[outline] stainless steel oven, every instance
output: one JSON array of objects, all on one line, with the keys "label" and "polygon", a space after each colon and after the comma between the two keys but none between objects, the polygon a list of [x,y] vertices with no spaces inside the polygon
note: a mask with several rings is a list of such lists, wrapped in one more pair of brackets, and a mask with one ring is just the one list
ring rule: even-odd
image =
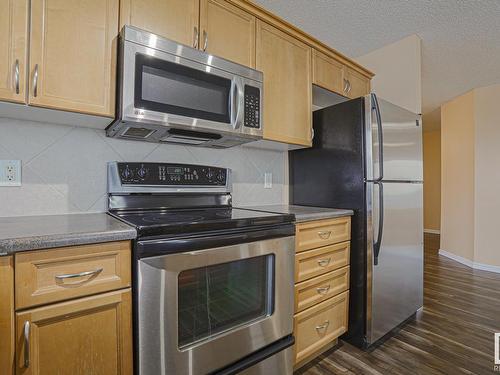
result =
[{"label": "stainless steel oven", "polygon": [[230,147],[262,138],[262,73],[250,68],[223,59],[204,52],[126,25],[121,32],[120,45],[117,118],[107,129],[107,136],[146,141],[178,143],[202,146],[221,147]]},{"label": "stainless steel oven", "polygon": [[[138,305],[140,374],[207,374],[238,361],[246,356],[272,344],[292,333],[294,260],[293,224],[277,229],[258,230],[203,237],[186,238],[177,240],[154,240],[137,242],[139,253],[150,254],[167,249],[178,251],[185,249],[195,249],[199,250],[141,258],[138,263]],[[276,374],[292,374],[291,353],[288,349],[275,358],[273,363],[260,362],[257,366],[267,366],[274,369]],[[251,367],[246,373],[252,374]]]}]

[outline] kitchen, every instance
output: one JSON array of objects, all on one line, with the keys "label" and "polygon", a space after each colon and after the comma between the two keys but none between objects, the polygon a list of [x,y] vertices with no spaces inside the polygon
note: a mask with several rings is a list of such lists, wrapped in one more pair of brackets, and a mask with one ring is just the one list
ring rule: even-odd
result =
[{"label": "kitchen", "polygon": [[[244,0],[133,0],[79,1],[2,0],[3,21],[0,93],[0,203],[0,300],[0,369],[2,374],[237,374],[338,373],[324,363],[350,347],[358,357],[369,353],[425,314],[422,120],[420,109],[392,103],[374,87],[384,72],[370,69],[332,48],[259,4]],[[356,373],[370,372],[357,363],[346,365],[342,359],[337,363]],[[390,363],[396,374],[409,368]]]}]

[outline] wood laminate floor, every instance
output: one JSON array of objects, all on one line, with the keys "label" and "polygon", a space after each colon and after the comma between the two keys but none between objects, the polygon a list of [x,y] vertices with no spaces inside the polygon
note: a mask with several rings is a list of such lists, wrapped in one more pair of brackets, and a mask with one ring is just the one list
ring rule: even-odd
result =
[{"label": "wood laminate floor", "polygon": [[474,270],[452,260],[438,255],[439,243],[439,235],[425,235],[424,309],[397,333],[382,344],[370,351],[365,352],[342,341],[338,348],[331,350],[297,371],[295,375],[364,374],[378,375],[392,374],[494,374],[494,332],[500,332],[500,274]]}]

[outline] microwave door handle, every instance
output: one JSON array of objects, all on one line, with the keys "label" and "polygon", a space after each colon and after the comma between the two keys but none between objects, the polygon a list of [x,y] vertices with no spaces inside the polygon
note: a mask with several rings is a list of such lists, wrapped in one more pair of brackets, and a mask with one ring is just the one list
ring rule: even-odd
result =
[{"label": "microwave door handle", "polygon": [[231,92],[232,99],[231,118],[231,122],[234,129],[238,129],[241,125],[240,114],[240,109],[243,104],[241,101],[242,96],[241,83],[239,80],[233,78]]}]

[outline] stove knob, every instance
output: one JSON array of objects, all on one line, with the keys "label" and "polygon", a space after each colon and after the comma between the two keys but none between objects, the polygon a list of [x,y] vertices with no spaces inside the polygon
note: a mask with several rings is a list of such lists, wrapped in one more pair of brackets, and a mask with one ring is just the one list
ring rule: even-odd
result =
[{"label": "stove knob", "polygon": [[217,180],[220,182],[224,182],[225,176],[223,172],[224,171],[220,171],[217,176]]},{"label": "stove knob", "polygon": [[207,174],[207,176],[208,180],[212,180],[214,176],[214,172],[210,169],[208,169]]},{"label": "stove knob", "polygon": [[126,167],[122,172],[122,177],[126,180],[132,177],[133,173],[131,169],[127,166]]},{"label": "stove knob", "polygon": [[147,176],[148,172],[146,168],[144,166],[140,166],[142,167],[138,170],[138,176],[142,179],[143,179]]}]

